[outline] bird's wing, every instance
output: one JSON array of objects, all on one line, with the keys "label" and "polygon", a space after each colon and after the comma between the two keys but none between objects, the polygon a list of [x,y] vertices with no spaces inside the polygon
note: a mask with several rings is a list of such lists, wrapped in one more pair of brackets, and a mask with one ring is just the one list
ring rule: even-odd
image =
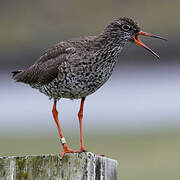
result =
[{"label": "bird's wing", "polygon": [[72,54],[76,52],[75,46],[74,48],[71,43],[67,42],[62,42],[55,45],[51,48],[46,51],[35,63],[26,70],[16,75],[14,78],[17,82],[23,82],[29,84],[34,84],[39,83],[43,85],[43,84],[47,84],[57,77],[58,73],[58,68],[63,62],[67,60],[67,54],[69,58],[71,55]]}]

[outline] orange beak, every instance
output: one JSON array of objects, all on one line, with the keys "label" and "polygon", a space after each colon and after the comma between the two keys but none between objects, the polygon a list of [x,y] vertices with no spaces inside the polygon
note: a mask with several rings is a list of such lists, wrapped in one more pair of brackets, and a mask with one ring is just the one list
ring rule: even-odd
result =
[{"label": "orange beak", "polygon": [[160,39],[164,40],[168,40],[167,39],[159,36],[148,33],[141,31],[137,33],[134,38],[134,42],[139,45],[143,47],[153,54],[153,55],[159,59],[160,58],[159,55],[154,52],[142,42],[140,41],[139,36],[139,35],[143,35],[146,36]]}]

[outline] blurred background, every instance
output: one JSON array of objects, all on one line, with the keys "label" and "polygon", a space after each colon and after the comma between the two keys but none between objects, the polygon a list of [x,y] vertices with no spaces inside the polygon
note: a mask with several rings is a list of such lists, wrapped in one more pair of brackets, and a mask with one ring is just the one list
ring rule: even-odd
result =
[{"label": "blurred background", "polygon": [[[23,84],[14,82],[9,75],[11,71],[27,68],[48,48],[57,42],[79,36],[99,34],[108,23],[114,18],[122,16],[127,16],[137,20],[144,31],[163,36],[168,38],[168,42],[144,37],[143,41],[161,56],[160,60],[155,59],[151,54],[142,48],[132,44],[125,47],[110,79],[100,90],[86,99],[83,123],[85,140],[87,150],[99,154],[103,154],[119,161],[119,179],[128,180],[159,180],[180,179],[180,110],[180,55],[179,50],[180,14],[179,10],[180,0],[111,0],[107,1],[101,0],[94,0],[88,1],[78,0],[74,1],[56,0],[51,1],[47,0],[32,1],[14,0],[2,0],[0,8],[0,120],[0,156],[34,154],[59,153],[61,149],[55,124],[51,115],[52,103],[45,95]],[[77,115],[79,108],[80,101],[63,100],[58,103],[60,121],[69,145],[72,149],[78,149],[80,145],[79,140],[79,128]]]}]

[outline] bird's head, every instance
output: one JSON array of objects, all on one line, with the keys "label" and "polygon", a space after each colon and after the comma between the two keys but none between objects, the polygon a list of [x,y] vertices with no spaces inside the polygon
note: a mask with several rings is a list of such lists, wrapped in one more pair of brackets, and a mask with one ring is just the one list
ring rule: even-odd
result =
[{"label": "bird's head", "polygon": [[160,57],[148,47],[141,41],[140,42],[139,36],[141,35],[156,38],[164,40],[168,40],[167,39],[159,36],[148,33],[145,32],[141,30],[138,24],[131,19],[126,17],[121,17],[123,18],[118,18],[113,21],[106,27],[104,32],[108,35],[108,37],[112,39],[116,39],[117,43],[126,44],[124,43],[131,42],[135,43],[140,46],[141,46],[150,52],[155,56],[158,58]]}]

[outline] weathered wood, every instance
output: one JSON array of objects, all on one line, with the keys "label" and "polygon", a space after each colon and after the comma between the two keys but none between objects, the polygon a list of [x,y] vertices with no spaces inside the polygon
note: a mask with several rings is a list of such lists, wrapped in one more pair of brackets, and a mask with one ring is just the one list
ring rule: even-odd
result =
[{"label": "weathered wood", "polygon": [[117,180],[118,163],[116,160],[112,160],[104,157],[97,156],[89,152],[84,153],[66,154],[62,160],[61,160],[59,155],[54,155],[52,154],[48,155],[32,156],[28,156],[14,157],[16,156],[8,157],[0,157],[0,180]]}]

